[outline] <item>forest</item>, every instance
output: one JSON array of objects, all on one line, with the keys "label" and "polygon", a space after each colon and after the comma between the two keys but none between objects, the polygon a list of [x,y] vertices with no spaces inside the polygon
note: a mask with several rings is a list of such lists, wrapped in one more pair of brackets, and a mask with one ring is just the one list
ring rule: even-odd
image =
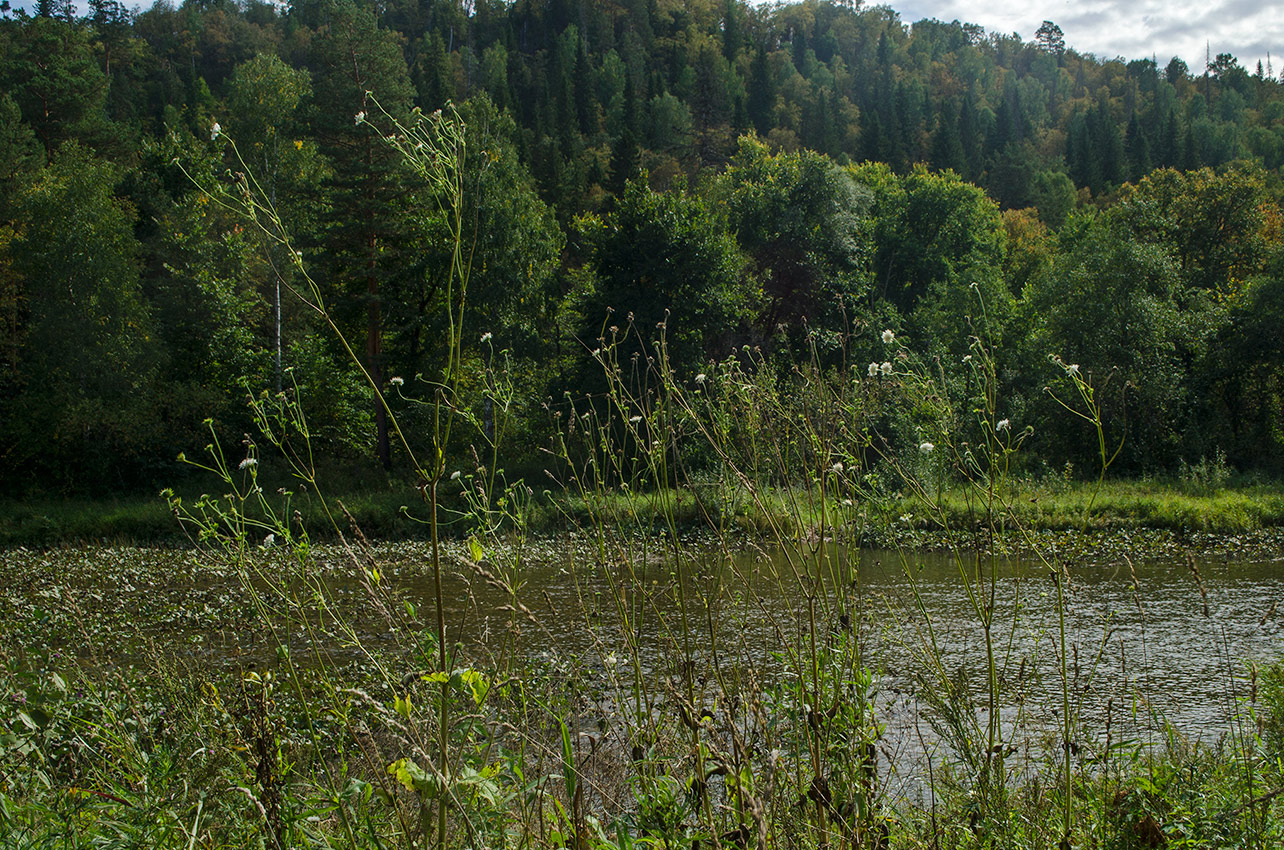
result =
[{"label": "forest", "polygon": [[[404,470],[385,412],[402,414],[414,442],[414,392],[451,351],[451,238],[433,189],[395,148],[395,126],[442,109],[456,111],[466,127],[464,241],[468,272],[460,356],[480,373],[500,362],[513,377],[517,468],[537,470],[560,410],[605,391],[596,354],[610,340],[653,358],[660,335],[675,376],[689,381],[729,358],[782,374],[804,362],[876,380],[884,330],[944,370],[967,357],[974,336],[991,348],[1007,421],[1030,434],[1031,475],[1091,473],[1098,443],[1045,389],[1064,368],[1092,378],[1110,443],[1123,442],[1113,472],[1141,478],[1205,464],[1268,478],[1284,472],[1284,79],[1222,53],[1196,69],[1179,60],[1104,58],[1077,53],[1051,21],[1029,42],[960,22],[903,22],[891,7],[811,0],[758,6],[734,0],[391,0],[378,4],[348,0],[161,2],[136,13],[115,0],[91,0],[83,18],[64,0],[43,0],[32,13],[4,11],[0,32],[0,487],[10,497],[155,491],[192,474],[179,459],[216,439],[230,445],[255,428],[250,400],[285,395],[306,412],[315,451],[339,465]],[[251,182],[274,212],[275,232],[223,200]],[[298,297],[305,275],[325,297],[325,316]]]}]

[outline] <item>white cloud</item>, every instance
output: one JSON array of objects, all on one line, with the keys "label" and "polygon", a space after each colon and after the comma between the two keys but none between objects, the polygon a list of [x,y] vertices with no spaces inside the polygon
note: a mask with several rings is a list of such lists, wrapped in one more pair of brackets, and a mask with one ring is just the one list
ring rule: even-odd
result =
[{"label": "white cloud", "polygon": [[925,18],[981,24],[988,32],[1015,33],[1030,42],[1043,20],[1052,20],[1062,29],[1068,47],[1106,59],[1121,56],[1127,60],[1154,57],[1162,68],[1175,55],[1185,60],[1194,73],[1203,72],[1206,46],[1210,54],[1231,53],[1251,72],[1270,53],[1277,76],[1284,70],[1284,17],[1274,5],[1255,0],[1215,0],[1211,3],[1188,0],[1090,0],[1072,3],[1067,0],[1037,5],[1017,0],[915,0],[902,4],[892,4],[906,24]]}]

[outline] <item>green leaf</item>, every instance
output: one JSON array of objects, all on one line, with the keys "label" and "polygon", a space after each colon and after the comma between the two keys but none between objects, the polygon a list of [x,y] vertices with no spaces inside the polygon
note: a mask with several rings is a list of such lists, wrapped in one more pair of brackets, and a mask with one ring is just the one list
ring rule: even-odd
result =
[{"label": "green leaf", "polygon": [[568,726],[564,721],[558,720],[561,728],[562,746],[562,757],[566,791],[568,800],[574,800],[578,784],[577,770],[571,738]]},{"label": "green leaf", "polygon": [[466,668],[456,672],[462,684],[466,684],[470,690],[474,703],[480,707],[487,695],[491,683],[485,675],[471,668]]},{"label": "green leaf", "polygon": [[442,785],[438,776],[427,772],[411,759],[402,758],[388,766],[388,773],[396,778],[399,783],[408,790],[419,793],[423,798],[431,800],[441,795]]}]

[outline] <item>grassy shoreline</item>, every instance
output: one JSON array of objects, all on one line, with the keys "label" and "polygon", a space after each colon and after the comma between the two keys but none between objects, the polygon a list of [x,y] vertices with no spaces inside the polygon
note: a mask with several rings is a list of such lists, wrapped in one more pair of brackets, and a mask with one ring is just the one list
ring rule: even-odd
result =
[{"label": "grassy shoreline", "polygon": [[[1251,533],[1284,528],[1284,483],[1213,486],[1181,482],[1109,481],[1097,493],[1092,483],[1021,481],[1003,493],[1007,530],[1018,524],[1033,532],[1151,530],[1220,535]],[[119,498],[0,500],[0,547],[45,547],[88,543],[187,544],[189,539],[161,497],[123,496]],[[916,536],[951,531],[962,533],[984,525],[985,510],[960,490],[945,493],[940,501],[948,527],[918,515],[913,499],[893,498],[871,513],[862,504],[836,505],[824,524],[833,525],[835,514],[852,537],[871,544],[903,544]],[[774,491],[771,501],[760,505],[742,498],[728,504],[699,491],[683,490],[663,500],[682,529],[693,530],[712,525],[755,535],[774,526],[796,534],[809,531],[798,523],[819,526],[820,517],[800,515],[785,490]],[[576,495],[546,492],[534,501],[529,530],[537,534],[557,534],[588,523],[590,514],[599,510],[627,524],[646,529],[661,522],[657,498],[606,496],[592,508]],[[410,540],[427,538],[427,527],[414,520],[415,489],[406,487],[350,492],[330,499],[332,506],[341,503],[369,539]],[[316,498],[298,497],[293,503],[313,537],[324,540],[329,525]]]}]

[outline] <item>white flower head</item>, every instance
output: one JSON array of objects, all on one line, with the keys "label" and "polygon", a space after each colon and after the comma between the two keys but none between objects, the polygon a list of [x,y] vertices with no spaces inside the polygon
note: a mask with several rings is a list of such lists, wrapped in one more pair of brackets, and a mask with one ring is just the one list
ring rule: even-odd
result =
[{"label": "white flower head", "polygon": [[354,117],[354,124],[359,126],[365,121],[366,117],[366,113],[363,111],[359,111]]},{"label": "white flower head", "polygon": [[962,363],[966,364],[971,363],[974,355],[968,354],[962,358]]},{"label": "white flower head", "polygon": [[841,474],[844,470],[844,466],[842,462],[835,462],[831,467],[831,472],[838,474]]},{"label": "white flower head", "polygon": [[643,417],[639,415],[635,415],[629,418],[629,422],[633,424],[641,423]]},{"label": "white flower head", "polygon": [[258,463],[257,459],[253,457],[247,457],[240,462],[238,468],[242,470],[256,466]]},{"label": "white flower head", "polygon": [[452,481],[459,481],[461,477],[461,473],[458,469],[451,474],[450,479]]},{"label": "white flower head", "polygon": [[698,384],[704,384],[707,379],[707,375],[704,373],[700,373],[695,376],[695,382]]},{"label": "white flower head", "polygon": [[480,338],[480,342],[484,344],[490,342],[492,338],[492,332],[487,332],[482,334]]},{"label": "white flower head", "polygon": [[1006,418],[999,421],[995,426],[996,432],[1000,432],[1009,430],[1010,426],[1010,420]]},{"label": "white flower head", "polygon": [[876,362],[871,362],[868,367],[868,377],[876,377],[879,373],[879,364]]},{"label": "white flower head", "polygon": [[1068,375],[1078,376],[1080,373],[1080,368],[1078,364],[1071,364],[1065,368]]},{"label": "white flower head", "polygon": [[879,367],[881,374],[886,376],[891,374],[893,370],[892,364],[888,361],[884,361]]},{"label": "white flower head", "polygon": [[211,131],[211,141],[216,140],[221,133],[221,125],[216,121],[212,124]]},{"label": "white flower head", "polygon": [[920,443],[919,448],[920,452],[924,454],[929,454],[934,451],[935,447],[933,443],[926,441]]},{"label": "white flower head", "polygon": [[268,533],[264,539],[263,544],[264,547],[270,547],[274,545],[275,541],[275,537],[274,533]]},{"label": "white flower head", "polygon": [[885,329],[881,335],[882,342],[885,344],[890,344],[894,341],[895,337],[894,333],[889,329]]},{"label": "white flower head", "polygon": [[401,376],[397,376],[390,379],[390,384],[394,386],[400,386],[404,385],[404,380]]}]

